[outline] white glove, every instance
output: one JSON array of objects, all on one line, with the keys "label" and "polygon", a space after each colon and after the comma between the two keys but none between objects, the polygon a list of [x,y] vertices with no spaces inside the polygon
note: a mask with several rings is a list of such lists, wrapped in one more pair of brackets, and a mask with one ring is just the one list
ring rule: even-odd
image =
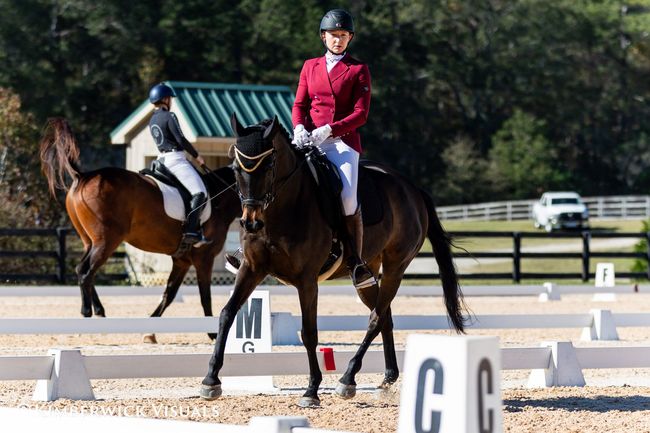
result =
[{"label": "white glove", "polygon": [[324,141],[331,135],[332,130],[331,125],[327,124],[323,126],[318,128],[317,128],[311,132],[311,141],[314,146],[318,146]]},{"label": "white glove", "polygon": [[293,132],[293,138],[292,143],[298,146],[302,146],[310,142],[310,135],[308,131],[306,131],[303,125],[299,123],[295,128]]}]

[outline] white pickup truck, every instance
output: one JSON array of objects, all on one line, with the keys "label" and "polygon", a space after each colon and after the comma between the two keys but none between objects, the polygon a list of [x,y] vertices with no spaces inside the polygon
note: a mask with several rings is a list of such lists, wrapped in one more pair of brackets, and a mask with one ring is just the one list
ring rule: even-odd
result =
[{"label": "white pickup truck", "polygon": [[578,194],[574,192],[548,192],[543,194],[540,200],[534,204],[532,212],[535,228],[542,228],[548,232],[552,232],[554,229],[589,228],[589,220],[588,209]]}]

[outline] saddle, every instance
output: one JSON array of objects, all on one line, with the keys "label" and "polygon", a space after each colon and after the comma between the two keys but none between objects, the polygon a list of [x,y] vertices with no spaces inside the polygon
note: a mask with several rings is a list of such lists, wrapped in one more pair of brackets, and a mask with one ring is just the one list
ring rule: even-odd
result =
[{"label": "saddle", "polygon": [[[337,168],[316,148],[310,148],[304,151],[305,159],[315,185],[315,189],[320,210],[331,229],[335,232],[343,231],[343,209],[340,197],[342,186],[342,182]],[[364,227],[370,226],[379,223],[383,218],[384,211],[382,197],[372,177],[378,172],[385,173],[367,161],[361,161],[359,167],[359,179],[357,191],[358,198],[362,211],[362,216]],[[334,238],[329,256],[321,268],[319,281],[326,280],[341,263],[343,254],[343,247],[340,239]]]},{"label": "saddle", "polygon": [[142,169],[139,173],[146,176],[150,176],[163,183],[177,189],[182,199],[185,209],[190,209],[191,194],[187,189],[166,166],[156,159],[151,162],[151,167]]},{"label": "saddle", "polygon": [[[335,231],[339,231],[343,222],[343,210],[340,196],[342,189],[342,182],[337,168],[328,160],[326,156],[315,148],[310,148],[304,152],[306,162],[315,184],[315,188],[319,206],[322,213],[329,226]],[[384,211],[382,196],[376,186],[373,176],[377,173],[385,173],[378,165],[366,160],[362,160],[359,165],[359,175],[357,195],[361,207],[364,227],[379,223],[383,218]]]}]

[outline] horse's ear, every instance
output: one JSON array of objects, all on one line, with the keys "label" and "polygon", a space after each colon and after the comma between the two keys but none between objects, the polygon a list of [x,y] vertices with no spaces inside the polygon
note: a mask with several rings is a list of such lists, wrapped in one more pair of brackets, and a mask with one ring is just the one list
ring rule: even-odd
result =
[{"label": "horse's ear", "polygon": [[229,148],[228,153],[227,155],[229,159],[234,159],[235,155],[235,144],[231,144]]},{"label": "horse's ear", "polygon": [[245,128],[240,124],[238,120],[235,112],[233,112],[231,116],[231,127],[235,137],[239,137],[244,134],[244,130]]},{"label": "horse's ear", "polygon": [[271,124],[267,127],[263,135],[263,138],[266,139],[270,137],[273,137],[277,128],[278,123],[278,119],[276,114]]}]

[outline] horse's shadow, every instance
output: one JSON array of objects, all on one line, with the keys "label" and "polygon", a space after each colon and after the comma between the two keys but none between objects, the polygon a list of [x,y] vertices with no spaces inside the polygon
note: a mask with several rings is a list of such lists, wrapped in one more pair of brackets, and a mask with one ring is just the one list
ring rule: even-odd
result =
[{"label": "horse's shadow", "polygon": [[531,406],[537,408],[542,408],[555,410],[578,411],[585,411],[602,413],[612,411],[631,412],[646,411],[650,410],[650,397],[646,396],[633,395],[620,397],[610,396],[580,397],[565,397],[551,398],[529,399],[525,398],[521,399],[503,399],[503,410],[506,412],[521,412],[527,407]]}]

